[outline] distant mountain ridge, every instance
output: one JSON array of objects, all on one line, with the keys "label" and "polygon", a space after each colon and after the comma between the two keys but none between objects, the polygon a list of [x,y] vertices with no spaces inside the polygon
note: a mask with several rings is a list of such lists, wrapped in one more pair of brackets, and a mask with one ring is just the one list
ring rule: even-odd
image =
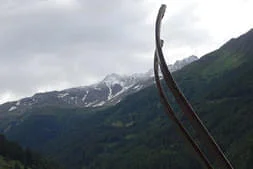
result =
[{"label": "distant mountain ridge", "polygon": [[[77,87],[63,90],[61,91],[55,91],[42,93],[38,93],[30,97],[24,98],[18,101],[10,102],[0,105],[0,113],[7,112],[23,112],[34,107],[39,106],[52,105],[66,107],[84,107],[91,108],[103,106],[111,105],[115,104],[119,102],[127,95],[137,92],[142,89],[152,84],[153,84],[153,69],[152,69],[145,73],[137,73],[129,76],[125,75],[119,75],[115,73],[108,75],[101,81],[95,84],[88,86]],[[177,61],[172,65],[168,65],[170,70],[173,72],[180,69],[188,64],[189,64],[199,59],[195,56],[190,56],[190,57]]]}]

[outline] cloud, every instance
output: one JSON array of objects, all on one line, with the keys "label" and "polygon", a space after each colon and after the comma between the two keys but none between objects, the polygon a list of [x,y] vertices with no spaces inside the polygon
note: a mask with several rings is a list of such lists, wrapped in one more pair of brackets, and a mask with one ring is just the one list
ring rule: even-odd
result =
[{"label": "cloud", "polygon": [[[0,103],[9,100],[31,95],[38,91],[53,90],[59,90],[65,88],[90,84],[102,79],[106,74],[111,73],[129,74],[137,72],[144,72],[152,67],[154,43],[154,22],[157,11],[160,5],[160,1],[128,0],[110,0],[106,1],[96,0],[23,0],[6,1],[0,0],[0,77],[1,81],[0,90]],[[162,32],[166,45],[164,49],[170,62],[186,57],[192,54],[197,54],[206,52],[206,46],[212,46],[213,38],[208,27],[203,26],[201,15],[203,11],[199,10],[199,1],[167,1],[168,9],[164,19],[164,24]]]},{"label": "cloud", "polygon": [[[0,92],[5,93],[10,91],[18,96],[22,96],[34,93],[39,90],[48,89],[60,89],[77,85],[86,85],[101,79],[107,73],[111,73],[117,71],[120,73],[129,73],[129,64],[133,63],[134,55],[144,53],[148,50],[152,50],[152,46],[146,42],[150,26],[143,23],[148,12],[141,8],[142,2],[132,2],[124,0],[120,1],[79,1],[67,0],[61,1],[57,0],[53,1],[28,1],[15,1],[1,6],[0,19],[0,37],[0,73],[1,83]],[[137,65],[132,67],[138,68]]]}]

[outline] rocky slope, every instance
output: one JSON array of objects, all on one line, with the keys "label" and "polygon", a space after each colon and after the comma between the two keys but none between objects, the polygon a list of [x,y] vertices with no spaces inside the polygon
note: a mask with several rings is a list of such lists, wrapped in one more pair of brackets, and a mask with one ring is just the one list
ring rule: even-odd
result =
[{"label": "rocky slope", "polygon": [[[20,100],[13,102],[9,102],[4,104],[0,106],[0,114],[5,112],[12,113],[22,113],[31,108],[36,107],[48,105],[58,106],[65,107],[84,107],[91,108],[110,105],[115,104],[119,102],[127,95],[137,92],[142,89],[152,84],[153,84],[153,71],[152,69],[145,73],[134,74],[129,76],[124,76],[116,74],[111,74],[106,76],[103,80],[98,83],[88,86],[79,87],[67,89],[60,91],[55,91],[43,93],[38,93],[31,97],[24,98]],[[198,59],[196,56],[191,56],[187,58],[179,61],[176,61],[174,65],[169,65],[169,69],[173,72],[180,69],[186,65]]]}]

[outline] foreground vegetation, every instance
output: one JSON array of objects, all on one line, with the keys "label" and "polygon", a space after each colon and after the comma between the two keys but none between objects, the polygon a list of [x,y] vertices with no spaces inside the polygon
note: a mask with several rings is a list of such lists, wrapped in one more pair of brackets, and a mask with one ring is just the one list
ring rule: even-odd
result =
[{"label": "foreground vegetation", "polygon": [[38,154],[34,152],[33,152],[28,148],[24,149],[19,145],[17,143],[6,140],[5,136],[4,135],[0,135],[0,169],[55,169],[60,167],[55,164],[55,163],[50,162],[47,160],[43,158]]}]

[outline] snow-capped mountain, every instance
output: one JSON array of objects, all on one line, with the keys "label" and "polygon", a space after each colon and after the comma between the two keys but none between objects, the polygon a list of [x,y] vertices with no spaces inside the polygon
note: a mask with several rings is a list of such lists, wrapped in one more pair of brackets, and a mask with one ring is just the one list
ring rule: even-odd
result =
[{"label": "snow-capped mountain", "polygon": [[[18,101],[10,102],[0,105],[0,113],[22,113],[34,107],[47,106],[76,107],[84,107],[91,108],[110,105],[116,104],[120,102],[124,97],[128,95],[136,92],[154,83],[153,74],[153,69],[152,69],[145,73],[140,73],[127,76],[127,75],[122,76],[114,73],[106,76],[103,80],[95,84],[88,86],[79,87],[67,89],[60,91],[55,91],[43,93],[38,93],[30,97],[24,98]],[[172,65],[167,65],[172,72],[180,69],[186,65],[198,59],[196,56],[191,56],[187,58],[176,62]]]}]

